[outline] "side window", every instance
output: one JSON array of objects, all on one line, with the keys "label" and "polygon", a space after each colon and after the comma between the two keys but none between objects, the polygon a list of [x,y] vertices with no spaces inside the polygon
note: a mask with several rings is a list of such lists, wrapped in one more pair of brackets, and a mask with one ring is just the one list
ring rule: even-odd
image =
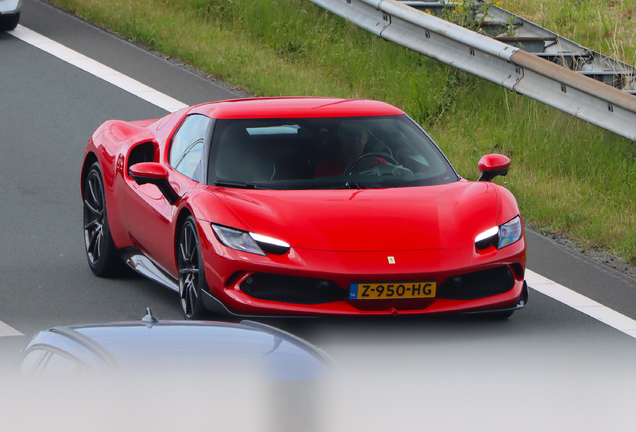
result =
[{"label": "side window", "polygon": [[202,115],[192,115],[187,117],[179,129],[173,137],[170,155],[170,165],[177,171],[197,181],[202,181],[203,164],[202,159],[204,144],[211,119]]}]

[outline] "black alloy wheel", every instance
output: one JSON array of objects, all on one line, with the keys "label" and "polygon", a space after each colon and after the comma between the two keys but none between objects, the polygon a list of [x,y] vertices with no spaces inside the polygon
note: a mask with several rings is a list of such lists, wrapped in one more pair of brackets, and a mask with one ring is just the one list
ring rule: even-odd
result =
[{"label": "black alloy wheel", "polygon": [[84,183],[83,193],[84,197],[83,213],[85,249],[89,266],[95,275],[102,277],[113,276],[121,272],[124,266],[111,237],[106,210],[104,189],[101,171],[97,161],[91,167]]},{"label": "black alloy wheel", "polygon": [[205,314],[205,310],[201,296],[202,291],[207,286],[206,282],[195,220],[190,215],[185,221],[181,229],[180,239],[177,246],[177,258],[179,274],[179,287],[182,309],[185,319],[190,320],[195,320],[203,318]]}]

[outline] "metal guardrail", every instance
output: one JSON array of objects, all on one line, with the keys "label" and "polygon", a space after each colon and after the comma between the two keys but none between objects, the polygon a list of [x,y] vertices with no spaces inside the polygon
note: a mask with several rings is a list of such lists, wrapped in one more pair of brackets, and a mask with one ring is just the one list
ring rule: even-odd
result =
[{"label": "metal guardrail", "polygon": [[636,94],[636,68],[580,45],[492,4],[484,0],[467,0],[462,3],[454,2],[429,2],[405,0],[398,0],[403,4],[451,21],[460,17],[479,32],[509,45],[514,46],[581,74],[595,79],[632,94]]},{"label": "metal guardrail", "polygon": [[[513,44],[509,44],[451,23],[421,10],[439,3],[412,2],[401,2],[394,0],[309,0],[314,3],[346,19],[378,36],[527,96],[629,139],[636,142],[636,97],[626,92],[550,61],[549,54],[556,58],[560,54],[550,51],[547,56],[538,56],[513,45],[520,42],[518,33],[511,37]],[[560,37],[562,43],[584,48]],[[529,22],[525,28],[541,28]],[[619,62],[614,61],[614,71],[619,70]],[[412,6],[417,3],[418,9]],[[565,53],[560,56],[565,59]]]}]

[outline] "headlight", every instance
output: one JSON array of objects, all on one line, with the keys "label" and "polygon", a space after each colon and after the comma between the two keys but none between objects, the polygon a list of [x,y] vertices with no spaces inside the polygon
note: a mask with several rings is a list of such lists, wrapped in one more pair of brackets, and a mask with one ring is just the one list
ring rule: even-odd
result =
[{"label": "headlight", "polygon": [[290,249],[290,245],[280,240],[254,233],[251,233],[213,224],[211,225],[217,237],[221,243],[230,248],[237,250],[265,256],[265,252],[275,254],[284,254]]},{"label": "headlight", "polygon": [[220,242],[230,248],[250,253],[261,255],[266,255],[259,247],[253,238],[246,232],[212,224],[212,227]]},{"label": "headlight", "polygon": [[498,227],[494,227],[478,235],[475,239],[475,244],[476,248],[481,250],[493,245],[498,249],[501,249],[514,243],[520,239],[522,234],[522,227],[520,217],[516,215],[516,217]]},{"label": "headlight", "polygon": [[491,245],[491,244],[497,246],[498,237],[499,229],[498,227],[494,227],[478,235],[475,239],[475,244],[477,249],[484,249]]},{"label": "headlight", "polygon": [[520,239],[522,234],[522,229],[520,217],[516,215],[516,217],[507,222],[499,227],[499,240],[497,248],[500,249],[514,243]]},{"label": "headlight", "polygon": [[263,250],[268,253],[277,254],[284,254],[290,249],[290,245],[280,240],[266,236],[254,233],[248,234],[254,239],[259,247]]}]

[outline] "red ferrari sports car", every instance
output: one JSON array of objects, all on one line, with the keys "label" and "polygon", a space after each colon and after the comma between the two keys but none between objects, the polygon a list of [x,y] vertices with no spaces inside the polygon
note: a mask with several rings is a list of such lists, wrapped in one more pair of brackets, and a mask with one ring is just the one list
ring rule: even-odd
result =
[{"label": "red ferrari sports car", "polygon": [[98,277],[117,273],[125,263],[138,272],[180,293],[184,318],[199,319],[208,311],[242,316],[261,315],[387,315],[455,312],[487,312],[503,318],[526,305],[528,293],[524,279],[526,246],[518,204],[510,191],[490,181],[494,176],[506,174],[511,161],[503,155],[485,155],[478,164],[482,177],[475,182],[461,178],[425,132],[400,109],[378,101],[328,98],[290,97],[230,100],[193,106],[159,119],[129,122],[113,120],[100,125],[88,142],[83,163],[81,183],[84,206],[84,238],[89,266]]}]

